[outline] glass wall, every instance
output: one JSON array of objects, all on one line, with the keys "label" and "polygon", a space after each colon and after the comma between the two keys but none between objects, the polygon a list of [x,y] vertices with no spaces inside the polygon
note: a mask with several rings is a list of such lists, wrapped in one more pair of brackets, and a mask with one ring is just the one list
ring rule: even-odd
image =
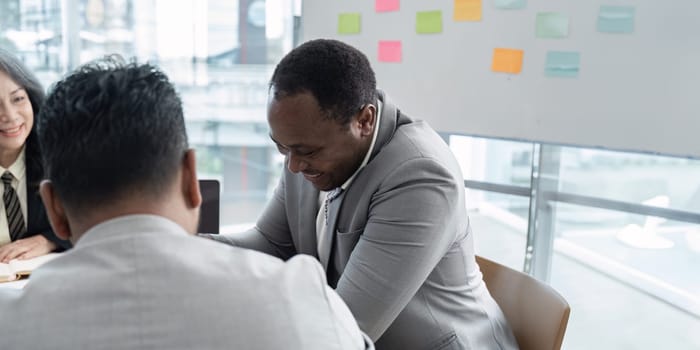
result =
[{"label": "glass wall", "polygon": [[281,162],[269,140],[265,115],[268,81],[275,64],[293,47],[300,8],[298,0],[4,0],[0,2],[0,43],[2,47],[16,53],[40,78],[47,88],[66,72],[85,62],[111,54],[118,54],[128,60],[148,61],[160,65],[175,84],[183,100],[190,142],[197,149],[200,177],[220,179],[222,187],[222,203],[221,223],[226,231],[228,225],[253,222],[278,177]]},{"label": "glass wall", "polygon": [[[533,263],[528,272],[550,283],[571,305],[571,314],[563,349],[700,349],[700,242],[700,160],[575,147],[497,140],[451,134],[447,139],[463,166],[467,193],[472,193],[468,207],[476,241],[477,253],[519,269],[527,265],[527,250],[532,249],[539,263]],[[528,225],[533,218],[546,224]],[[535,202],[531,201],[530,193],[539,193]]]}]

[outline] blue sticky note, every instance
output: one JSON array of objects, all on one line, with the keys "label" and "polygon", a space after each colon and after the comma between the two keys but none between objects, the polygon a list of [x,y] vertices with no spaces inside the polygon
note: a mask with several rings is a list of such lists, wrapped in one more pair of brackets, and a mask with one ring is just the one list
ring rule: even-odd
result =
[{"label": "blue sticky note", "polygon": [[635,8],[631,6],[601,6],[598,16],[597,23],[597,29],[599,32],[614,33],[632,33],[634,30]]},{"label": "blue sticky note", "polygon": [[526,7],[527,1],[525,0],[495,0],[495,7],[501,9],[522,9]]},{"label": "blue sticky note", "polygon": [[565,77],[569,78],[578,76],[580,65],[580,52],[552,51],[548,51],[546,56],[545,75],[549,77]]}]

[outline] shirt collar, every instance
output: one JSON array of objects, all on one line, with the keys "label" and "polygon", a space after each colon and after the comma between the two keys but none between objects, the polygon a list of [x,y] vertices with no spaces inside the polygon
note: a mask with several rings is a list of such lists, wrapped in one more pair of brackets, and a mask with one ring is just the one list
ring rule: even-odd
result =
[{"label": "shirt collar", "polygon": [[104,221],[92,227],[85,232],[76,243],[76,247],[110,237],[125,236],[132,236],[149,232],[158,233],[166,233],[178,235],[189,235],[182,226],[167,218],[161,216],[149,214],[132,214],[118,217]]},{"label": "shirt collar", "polygon": [[26,167],[25,160],[25,151],[26,147],[24,145],[17,158],[13,164],[7,169],[1,166],[0,167],[0,175],[5,173],[5,171],[9,171],[14,177],[18,181],[22,181],[24,178],[26,173],[25,171]]},{"label": "shirt collar", "polygon": [[381,101],[377,100],[377,117],[375,122],[375,126],[370,146],[361,164],[351,177],[346,180],[340,187],[343,191],[347,189],[354,180],[357,175],[368,163],[371,155],[375,146],[376,141],[378,134],[381,117],[382,105]]}]

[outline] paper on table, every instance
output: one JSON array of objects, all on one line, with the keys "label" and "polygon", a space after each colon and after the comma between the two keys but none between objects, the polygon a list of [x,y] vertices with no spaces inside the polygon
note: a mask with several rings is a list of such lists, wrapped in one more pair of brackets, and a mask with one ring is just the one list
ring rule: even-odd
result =
[{"label": "paper on table", "polygon": [[23,289],[29,280],[27,279],[20,279],[22,280],[17,280],[10,282],[0,283],[0,289],[16,289],[18,290]]},{"label": "paper on table", "polygon": [[28,275],[35,269],[60,255],[59,253],[51,253],[41,256],[24,260],[13,259],[8,263],[0,263],[0,282],[15,280],[18,276],[24,275]]}]

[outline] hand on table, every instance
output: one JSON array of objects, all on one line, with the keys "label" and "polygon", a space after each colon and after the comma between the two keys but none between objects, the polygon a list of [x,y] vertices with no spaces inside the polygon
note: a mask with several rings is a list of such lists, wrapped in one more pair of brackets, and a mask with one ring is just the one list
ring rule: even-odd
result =
[{"label": "hand on table", "polygon": [[6,263],[13,259],[28,259],[47,254],[58,248],[54,243],[48,240],[41,234],[36,235],[22,239],[0,246],[0,262]]}]

